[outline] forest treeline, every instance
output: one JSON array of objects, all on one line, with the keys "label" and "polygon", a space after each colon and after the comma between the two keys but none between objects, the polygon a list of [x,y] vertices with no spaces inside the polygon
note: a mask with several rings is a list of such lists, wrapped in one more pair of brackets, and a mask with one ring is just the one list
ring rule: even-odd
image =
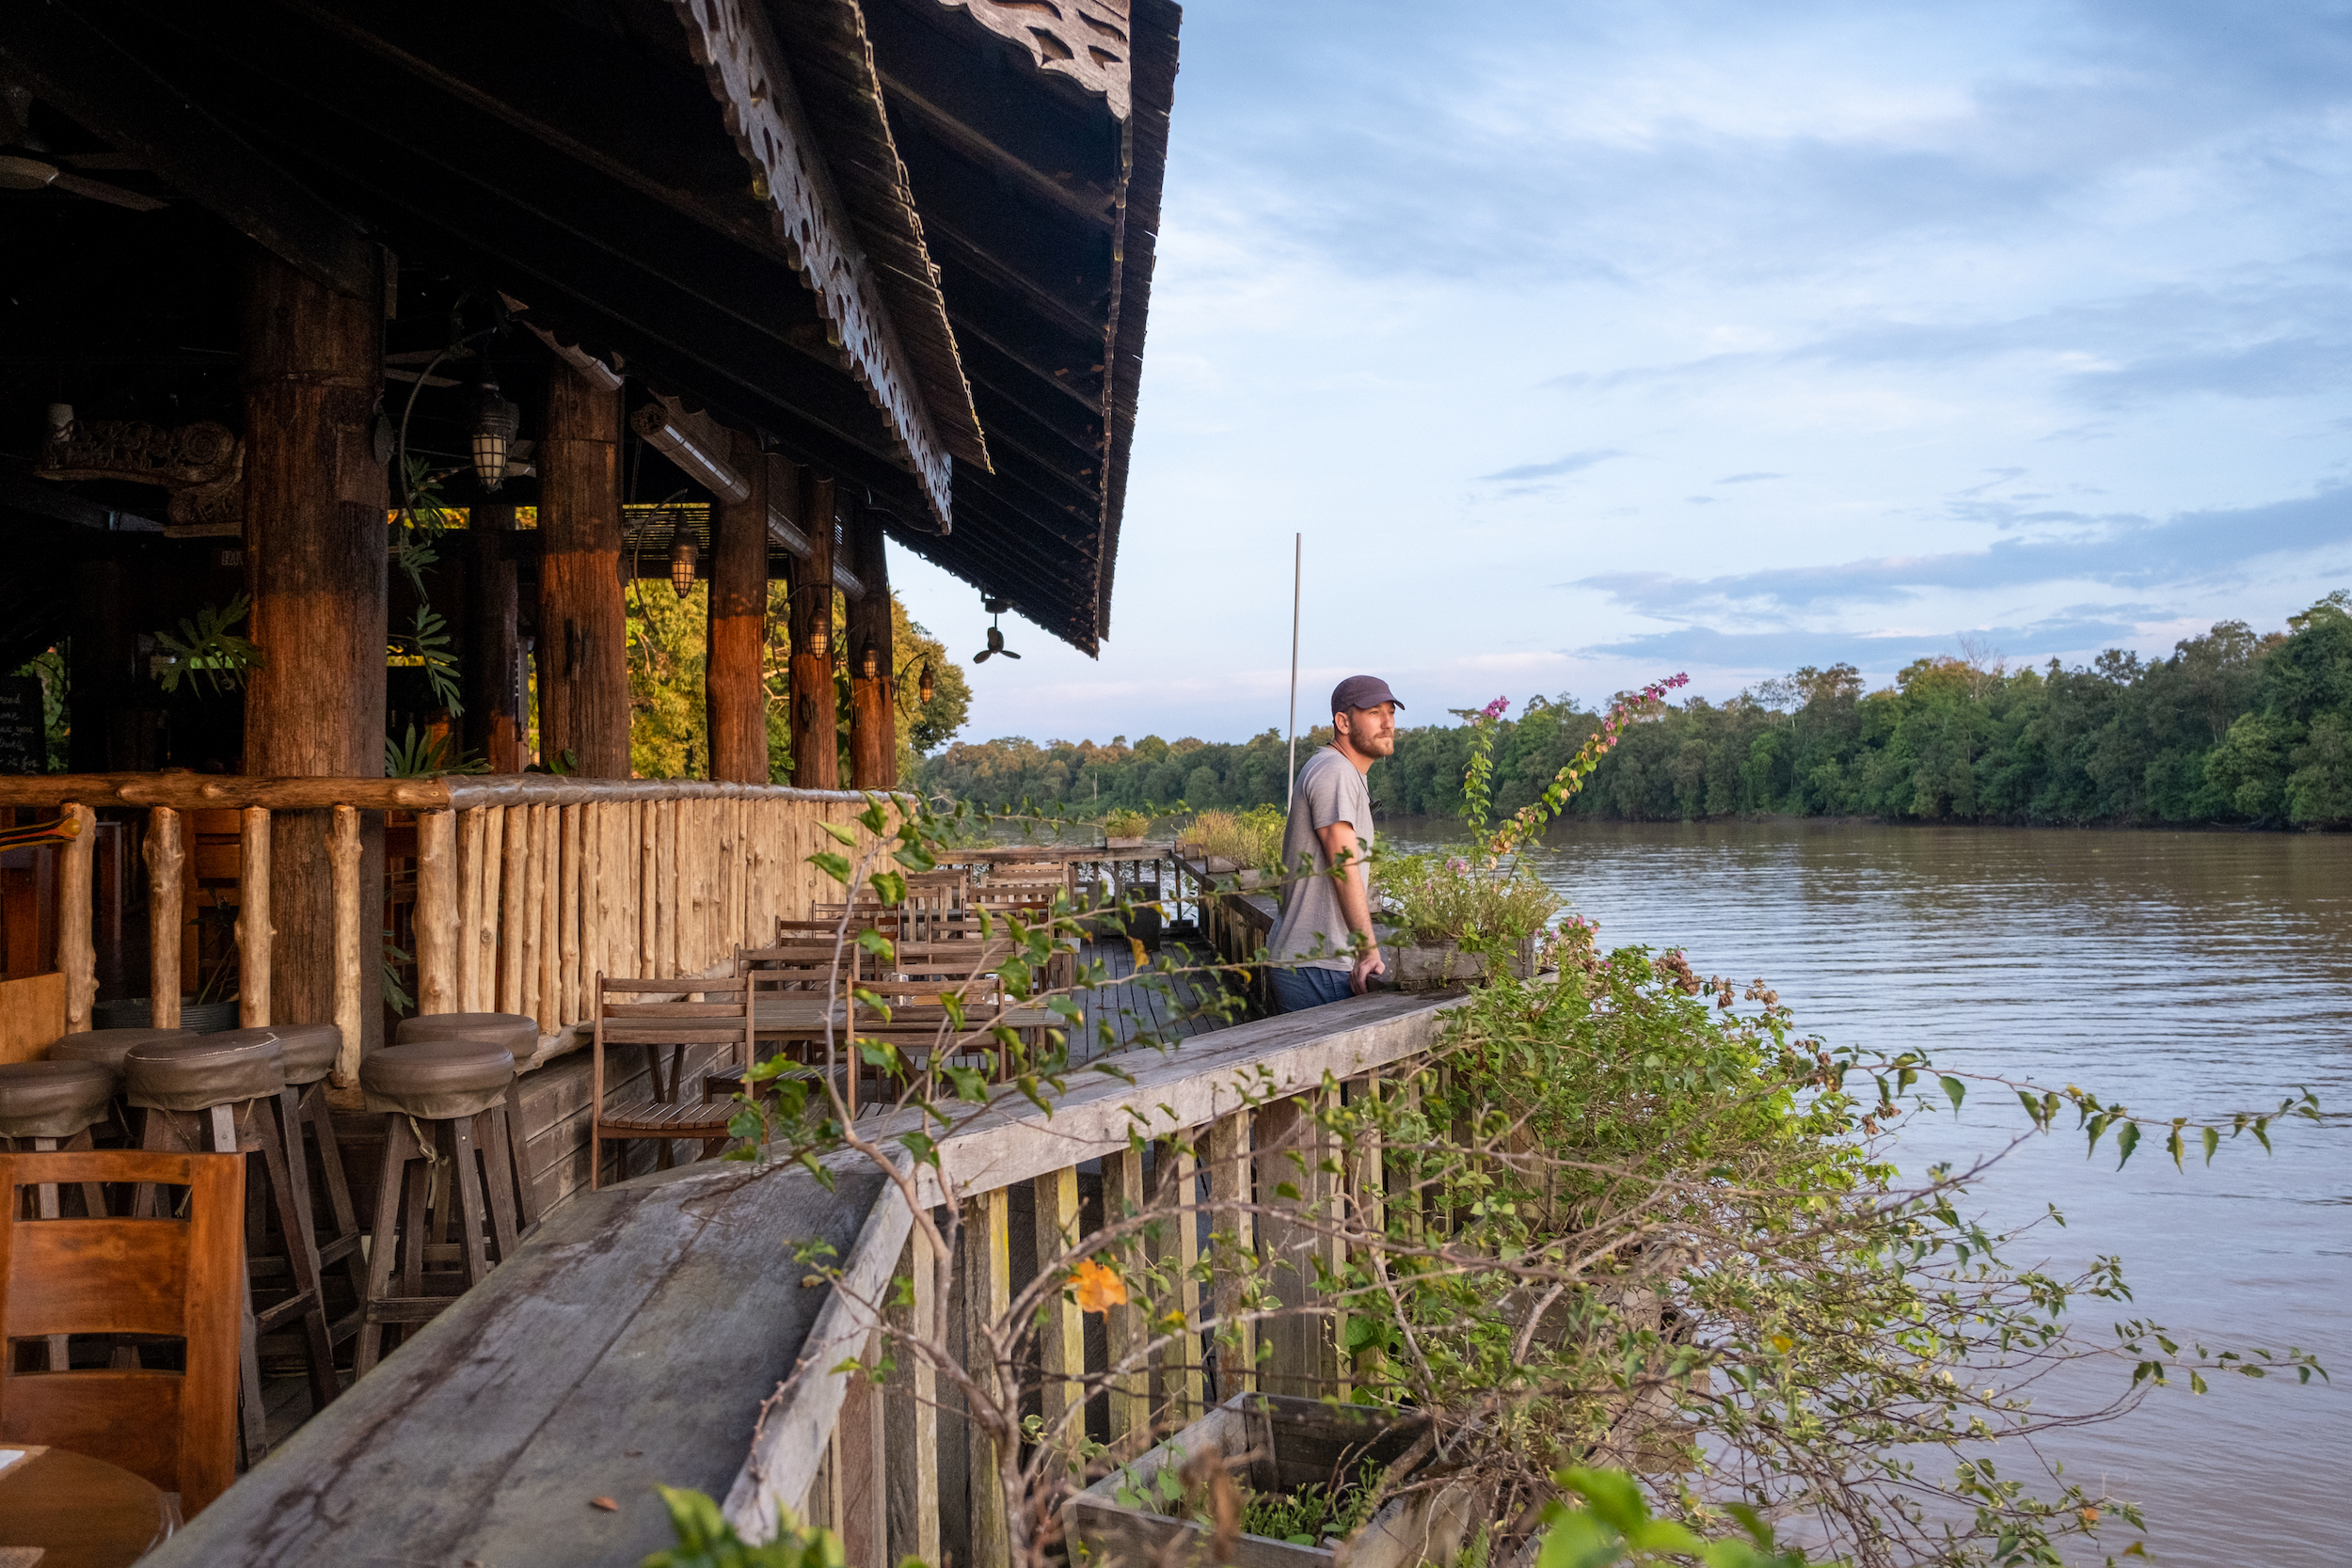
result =
[{"label": "forest treeline", "polygon": [[[2225,621],[2156,659],[2111,649],[2085,667],[2007,667],[1994,657],[1931,657],[1910,664],[1888,688],[1867,692],[1852,665],[1806,668],[1719,704],[1697,698],[1633,726],[1570,806],[1576,816],[1629,820],[1689,819],[1766,814],[2010,823],[2193,824],[2315,827],[2352,824],[2352,599],[2339,590],[2268,635]],[[1023,738],[950,745],[922,764],[925,789],[983,803],[1063,803],[1075,815],[1182,801],[1196,809],[1281,802],[1286,774],[1284,741],[1272,729],[1241,744],[1184,739],[1037,744]],[[1566,697],[1538,700],[1502,725],[1493,751],[1497,815],[1528,804],[1600,723],[1596,713]],[[1374,799],[1391,813],[1455,813],[1471,734],[1466,723],[1400,729],[1395,755],[1375,765],[1369,781]],[[1301,756],[1330,739],[1327,728],[1301,736]]]}]

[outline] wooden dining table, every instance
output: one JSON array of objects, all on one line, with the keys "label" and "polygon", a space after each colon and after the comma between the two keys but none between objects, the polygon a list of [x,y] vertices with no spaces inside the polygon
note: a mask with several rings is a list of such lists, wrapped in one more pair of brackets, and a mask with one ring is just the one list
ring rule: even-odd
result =
[{"label": "wooden dining table", "polygon": [[123,1568],[161,1543],[172,1531],[173,1519],[164,1493],[141,1477],[112,1464],[60,1448],[33,1445],[0,1445],[0,1566],[10,1562],[10,1553],[38,1549],[40,1568]]}]

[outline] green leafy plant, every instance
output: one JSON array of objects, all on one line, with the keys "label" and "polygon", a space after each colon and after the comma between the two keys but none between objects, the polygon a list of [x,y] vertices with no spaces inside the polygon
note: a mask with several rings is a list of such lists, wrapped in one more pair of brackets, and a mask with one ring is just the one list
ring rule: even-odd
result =
[{"label": "green leafy plant", "polygon": [[463,707],[457,680],[458,663],[449,645],[452,639],[439,614],[421,603],[416,610],[410,631],[391,635],[388,646],[388,663],[393,666],[421,667],[436,698],[453,717],[462,715]]},{"label": "green leafy plant", "polygon": [[1148,814],[1139,810],[1122,808],[1105,814],[1102,823],[1107,838],[1136,838],[1143,836],[1149,829],[1152,819]]},{"label": "green leafy plant", "polygon": [[180,637],[167,630],[154,633],[154,641],[168,657],[158,677],[165,692],[176,692],[183,676],[194,686],[215,695],[241,689],[246,671],[262,666],[262,656],[254,644],[231,629],[244,621],[250,608],[249,597],[240,593],[224,609],[206,603],[193,619],[183,618],[179,624]]},{"label": "green leafy plant", "polygon": [[771,1540],[757,1544],[746,1543],[707,1495],[695,1491],[659,1487],[677,1541],[675,1546],[643,1558],[639,1568],[842,1568],[846,1560],[840,1538],[829,1529],[804,1528],[789,1508],[779,1509],[778,1529]]},{"label": "green leafy plant", "polygon": [[413,778],[450,774],[480,774],[488,772],[488,761],[474,752],[458,753],[453,736],[428,732],[421,736],[412,723],[405,728],[405,737],[397,742],[387,736],[385,771],[389,778]]},{"label": "green leafy plant", "polygon": [[1481,868],[1460,856],[1377,856],[1372,864],[1373,887],[1388,919],[1422,943],[1455,941],[1470,951],[1513,946],[1540,930],[1563,906],[1562,898],[1532,872],[1517,865]]},{"label": "green leafy plant", "polygon": [[1608,1568],[1614,1563],[1665,1563],[1695,1558],[1708,1568],[1808,1568],[1802,1550],[1778,1546],[1772,1527],[1753,1508],[1737,1504],[1728,1509],[1743,1534],[1706,1542],[1684,1525],[1653,1516],[1636,1481],[1623,1470],[1568,1467],[1554,1477],[1559,1486],[1581,1506],[1557,1501],[1548,1504],[1543,1516],[1549,1528],[1536,1560],[1536,1568]]},{"label": "green leafy plant", "polygon": [[398,947],[393,939],[393,932],[388,928],[383,932],[381,960],[381,992],[383,1004],[396,1015],[405,1014],[416,1003],[402,982],[402,968],[413,961],[413,956]]},{"label": "green leafy plant", "polygon": [[1238,867],[1278,867],[1287,814],[1279,807],[1263,806],[1237,814],[1215,809],[1197,814],[1183,836],[1204,857],[1229,861]]}]

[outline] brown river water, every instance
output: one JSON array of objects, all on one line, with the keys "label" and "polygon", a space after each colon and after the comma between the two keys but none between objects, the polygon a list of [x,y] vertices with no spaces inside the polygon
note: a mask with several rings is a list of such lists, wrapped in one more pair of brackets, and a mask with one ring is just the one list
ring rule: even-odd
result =
[{"label": "brown river water", "polygon": [[[2121,1254],[2137,1301],[2125,1312],[2093,1300],[2074,1313],[2076,1332],[2097,1342],[2126,1314],[2167,1324],[2176,1339],[2314,1351],[2340,1382],[2215,1378],[2201,1398],[2178,1380],[2118,1420],[2041,1438],[2071,1476],[2147,1508],[2146,1550],[2160,1560],[2231,1568],[2331,1568],[2352,1561],[2352,836],[1773,824],[1572,825],[1531,852],[1536,870],[1600,925],[1602,944],[1683,945],[1698,972],[1768,978],[1806,1032],[1880,1052],[1916,1049],[1966,1069],[2082,1087],[2162,1117],[2265,1110],[2307,1085],[2328,1112],[2325,1123],[2279,1123],[2270,1158],[2248,1137],[2179,1173],[2151,1137],[2119,1174],[2111,1135],[2090,1162],[2079,1132],[2032,1139],[1996,1166],[1977,1194],[1994,1221],[2026,1220],[2054,1202],[2069,1220],[2011,1255],[2064,1271],[2100,1254]],[[1909,1171],[2000,1150],[2026,1123],[2013,1097],[1985,1085],[1960,1115],[1915,1117],[1898,1138],[1894,1156]],[[1406,818],[1382,826],[1383,848],[1438,848],[1459,833],[1453,822]],[[2068,1404],[2090,1404],[2129,1379],[2128,1362],[2079,1370]],[[2137,1537],[2125,1527],[2102,1532],[2105,1550],[2118,1553]],[[2031,1472],[2022,1452],[2003,1471]]]}]

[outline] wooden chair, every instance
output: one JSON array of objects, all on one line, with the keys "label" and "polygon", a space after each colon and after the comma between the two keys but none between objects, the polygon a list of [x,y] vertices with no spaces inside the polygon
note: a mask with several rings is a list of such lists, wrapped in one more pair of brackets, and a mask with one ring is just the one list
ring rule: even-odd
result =
[{"label": "wooden chair", "polygon": [[[1005,1075],[1004,1047],[993,1035],[992,1021],[1007,1003],[1000,983],[992,974],[980,974],[959,979],[862,981],[852,1008],[852,1040],[893,1044],[907,1065],[907,1076],[924,1078],[927,1096],[936,1091],[928,1081],[941,1064],[961,1057],[984,1060],[991,1082],[1002,1081]],[[959,1028],[942,998],[953,994],[960,1006],[964,1022]],[[873,1069],[879,1085],[883,1076],[880,1069]]]},{"label": "wooden chair", "polygon": [[[245,1294],[245,1157],[239,1154],[99,1150],[0,1155],[0,1344],[76,1334],[170,1336],[185,1342],[184,1371],[115,1368],[16,1373],[14,1355],[0,1356],[0,1443],[45,1444],[102,1459],[178,1495],[183,1518],[208,1506],[234,1479],[241,1324]],[[75,1182],[154,1184],[190,1189],[188,1203],[167,1205],[168,1217],[22,1220],[17,1195],[21,1188]]]},{"label": "wooden chair", "polygon": [[[735,1107],[700,1070],[712,1064],[700,1062],[693,1099],[686,1094],[687,1053],[691,1047],[717,1047],[726,1065],[740,1070],[753,1063],[752,985],[741,975],[717,979],[679,976],[663,979],[610,978],[597,974],[592,1053],[592,1189],[601,1185],[601,1142],[659,1139],[658,1165],[670,1165],[672,1139],[700,1141],[706,1160],[723,1149]],[[606,1048],[612,1045],[636,1045],[644,1051],[652,1094],[606,1104]],[[705,999],[636,1002],[618,999],[648,993],[686,994]],[[660,1052],[670,1046],[669,1072],[663,1073]]]}]

